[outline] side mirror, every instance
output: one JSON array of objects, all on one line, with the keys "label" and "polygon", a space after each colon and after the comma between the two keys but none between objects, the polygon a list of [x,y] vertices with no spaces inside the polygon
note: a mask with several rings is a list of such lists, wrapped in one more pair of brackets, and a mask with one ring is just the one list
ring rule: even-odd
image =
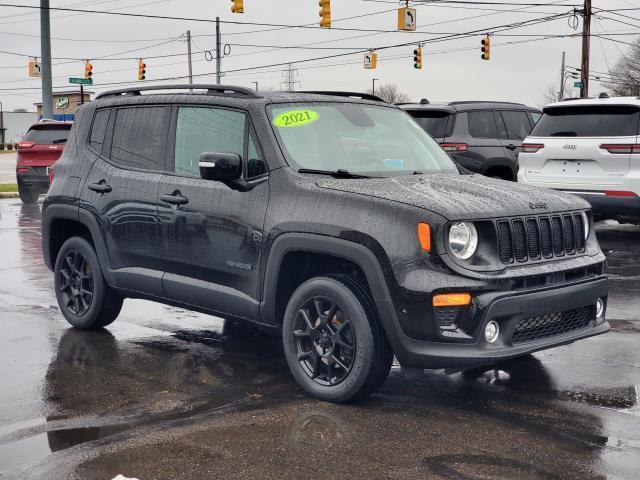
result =
[{"label": "side mirror", "polygon": [[212,180],[224,182],[229,182],[240,179],[242,174],[242,161],[240,155],[233,153],[217,153],[205,152],[200,155],[199,162],[200,177],[207,180]]}]

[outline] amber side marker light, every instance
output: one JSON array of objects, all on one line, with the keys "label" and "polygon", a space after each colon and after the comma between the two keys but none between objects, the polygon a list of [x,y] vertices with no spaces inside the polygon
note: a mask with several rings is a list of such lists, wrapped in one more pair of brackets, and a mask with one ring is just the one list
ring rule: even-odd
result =
[{"label": "amber side marker light", "polygon": [[432,302],[434,307],[466,306],[471,302],[471,293],[453,293],[437,294],[433,296]]},{"label": "amber side marker light", "polygon": [[427,251],[425,252],[430,252],[431,248],[431,234],[430,225],[426,223],[418,223],[418,237],[422,250]]}]

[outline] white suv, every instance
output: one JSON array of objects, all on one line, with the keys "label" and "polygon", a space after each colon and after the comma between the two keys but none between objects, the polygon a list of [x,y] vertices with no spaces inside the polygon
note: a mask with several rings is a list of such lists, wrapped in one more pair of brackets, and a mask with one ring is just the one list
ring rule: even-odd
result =
[{"label": "white suv", "polygon": [[550,104],[543,109],[543,115],[523,143],[518,158],[519,165],[518,182],[560,190],[579,195],[589,201],[597,218],[614,218],[625,221],[640,222],[640,141],[639,137],[640,109],[640,99],[636,97],[605,98],[573,100]]}]

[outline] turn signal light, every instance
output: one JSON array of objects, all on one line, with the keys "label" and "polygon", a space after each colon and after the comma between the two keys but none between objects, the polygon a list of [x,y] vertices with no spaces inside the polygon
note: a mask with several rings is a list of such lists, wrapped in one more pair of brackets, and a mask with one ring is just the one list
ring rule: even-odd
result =
[{"label": "turn signal light", "polygon": [[418,223],[418,237],[422,250],[427,251],[425,252],[430,252],[431,248],[431,236],[430,225],[426,223]]},{"label": "turn signal light", "polygon": [[468,305],[471,301],[471,294],[466,292],[462,293],[453,293],[437,294],[433,296],[432,303],[434,307],[441,307],[464,306]]},{"label": "turn signal light", "polygon": [[615,154],[625,154],[640,153],[640,144],[602,144],[599,148],[606,150],[610,153]]},{"label": "turn signal light", "polygon": [[468,145],[464,143],[442,143],[441,146],[444,150],[448,152],[451,151],[459,152],[460,151],[466,151],[468,147]]},{"label": "turn signal light", "polygon": [[535,144],[523,143],[521,146],[521,152],[524,153],[535,153],[539,151],[540,149],[544,148],[544,144]]}]

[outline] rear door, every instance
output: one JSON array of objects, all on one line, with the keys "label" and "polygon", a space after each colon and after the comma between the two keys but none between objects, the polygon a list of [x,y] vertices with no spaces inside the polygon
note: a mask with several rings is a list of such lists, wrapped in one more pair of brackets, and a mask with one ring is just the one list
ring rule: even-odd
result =
[{"label": "rear door", "polygon": [[452,155],[465,167],[474,172],[485,173],[493,166],[505,164],[505,158],[504,149],[498,135],[497,126],[493,111],[489,110],[472,110],[465,113],[459,113],[456,123],[463,122],[466,115],[468,133],[467,139],[468,143],[467,151],[462,153]]},{"label": "rear door", "polygon": [[[504,155],[513,163],[514,169],[517,164],[517,158],[523,140],[528,136],[531,131],[532,127],[529,116],[526,111],[514,110],[502,110],[496,112],[496,119],[498,123],[498,134],[504,149]],[[514,174],[518,171],[515,169]]]},{"label": "rear door", "polygon": [[606,187],[622,184],[630,170],[631,153],[614,153],[601,146],[611,144],[629,145],[637,143],[640,108],[632,106],[597,105],[559,106],[545,109],[543,117],[539,120],[532,132],[528,141],[545,145],[537,154],[526,155],[525,175],[527,180],[533,182],[594,185]]}]

